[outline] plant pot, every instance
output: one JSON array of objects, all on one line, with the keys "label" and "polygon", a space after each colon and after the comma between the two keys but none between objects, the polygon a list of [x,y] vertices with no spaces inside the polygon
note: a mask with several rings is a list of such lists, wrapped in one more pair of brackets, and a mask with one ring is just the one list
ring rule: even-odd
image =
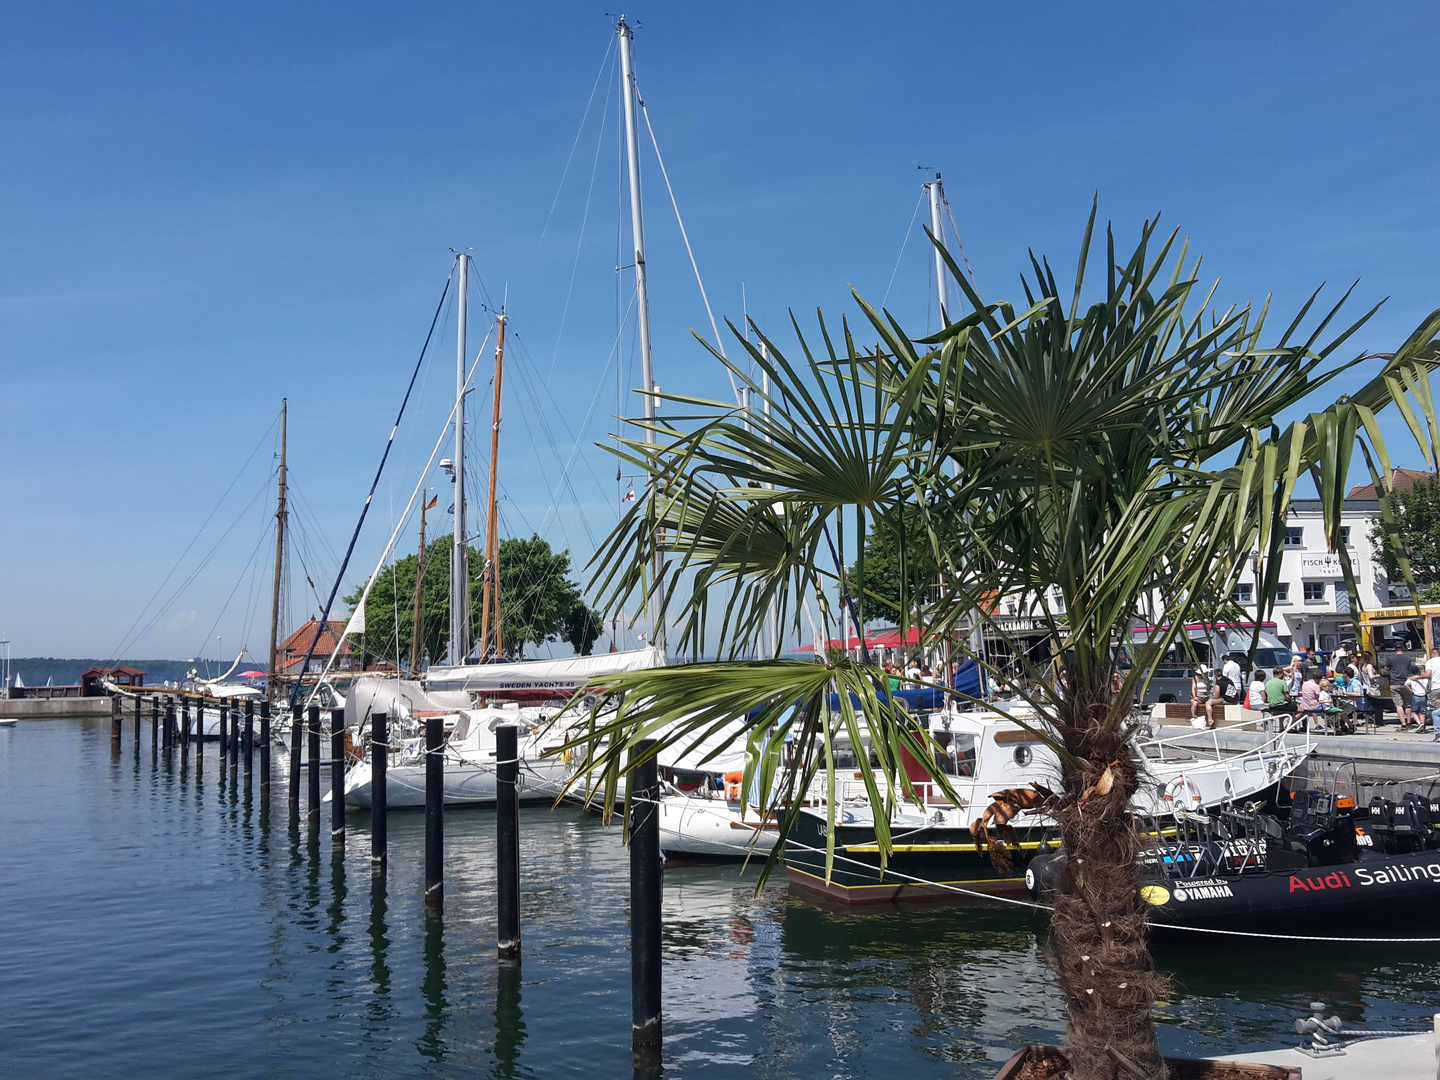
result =
[{"label": "plant pot", "polygon": [[[1220,1061],[1189,1058],[1165,1058],[1172,1080],[1302,1080],[1301,1069],[1297,1067]],[[1051,1080],[1060,1076],[1068,1067],[1068,1053],[1062,1048],[1033,1045],[1021,1048],[1006,1062],[995,1076],[995,1080]]]}]

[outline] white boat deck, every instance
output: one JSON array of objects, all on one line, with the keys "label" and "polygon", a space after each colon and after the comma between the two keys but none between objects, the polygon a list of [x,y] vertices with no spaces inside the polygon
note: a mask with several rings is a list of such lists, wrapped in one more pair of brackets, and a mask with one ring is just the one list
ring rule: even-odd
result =
[{"label": "white boat deck", "polygon": [[1214,1059],[1234,1062],[1299,1067],[1303,1080],[1435,1080],[1440,1073],[1440,1056],[1437,1052],[1435,1035],[1430,1034],[1411,1035],[1365,1039],[1346,1043],[1344,1055],[1315,1058],[1292,1048],[1244,1054],[1217,1054]]}]

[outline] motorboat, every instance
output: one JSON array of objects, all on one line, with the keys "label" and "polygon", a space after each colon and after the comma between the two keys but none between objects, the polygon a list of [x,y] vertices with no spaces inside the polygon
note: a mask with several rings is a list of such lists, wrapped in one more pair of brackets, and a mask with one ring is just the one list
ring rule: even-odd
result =
[{"label": "motorboat", "polygon": [[[786,845],[785,862],[791,885],[845,904],[954,898],[976,892],[1003,895],[1025,894],[1024,864],[1059,843],[1056,822],[1045,813],[1031,812],[1011,822],[1018,845],[1010,870],[997,869],[971,829],[997,792],[1040,785],[1060,790],[1060,758],[1036,733],[1045,722],[1027,706],[1014,708],[932,713],[929,730],[940,748],[935,759],[958,799],[952,803],[922,764],[909,758],[905,767],[917,795],[899,799],[888,821],[892,847],[882,863],[874,814],[859,770],[836,784],[836,806],[802,806]],[[1131,749],[1142,779],[1132,804],[1133,812],[1166,824],[1179,812],[1189,813],[1255,799],[1296,770],[1315,749],[1309,737],[1281,734],[1243,754],[1227,755],[1192,738],[1135,740]],[[834,861],[827,873],[827,845],[831,814],[834,819]]]},{"label": "motorboat", "polygon": [[[1440,799],[1407,792],[1398,802],[1377,796],[1361,809],[1347,792],[1314,787],[1296,793],[1285,817],[1257,805],[1178,815],[1174,835],[1158,839],[1142,852],[1143,882],[1141,890],[1153,925],[1306,935],[1339,929],[1363,935],[1367,926],[1386,934],[1401,923],[1433,923],[1433,900],[1440,885]],[[1027,869],[1027,884],[1032,895],[1046,901],[1060,888],[1067,863],[1066,853],[1059,851],[1034,858]]]}]

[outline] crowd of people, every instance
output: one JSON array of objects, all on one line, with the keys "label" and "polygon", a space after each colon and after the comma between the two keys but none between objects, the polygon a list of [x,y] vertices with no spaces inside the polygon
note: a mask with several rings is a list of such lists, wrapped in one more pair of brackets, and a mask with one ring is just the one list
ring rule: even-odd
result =
[{"label": "crowd of people", "polygon": [[1288,666],[1254,670],[1247,685],[1243,686],[1242,655],[1229,654],[1218,668],[1198,667],[1192,681],[1191,714],[1197,721],[1203,715],[1206,728],[1215,728],[1227,705],[1241,705],[1260,713],[1296,716],[1308,725],[1318,721],[1331,730],[1353,730],[1356,714],[1364,715],[1377,725],[1385,720],[1385,702],[1393,703],[1400,730],[1418,733],[1440,731],[1440,648],[1432,649],[1425,664],[1412,661],[1402,647],[1384,658],[1379,668],[1369,652],[1347,654],[1343,649],[1328,658],[1311,649],[1294,656]]}]

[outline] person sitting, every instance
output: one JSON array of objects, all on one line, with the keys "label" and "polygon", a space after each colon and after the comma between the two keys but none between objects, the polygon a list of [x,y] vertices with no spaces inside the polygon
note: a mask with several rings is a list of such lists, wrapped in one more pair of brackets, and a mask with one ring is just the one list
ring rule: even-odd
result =
[{"label": "person sitting", "polygon": [[1209,673],[1205,667],[1197,667],[1192,678],[1191,718],[1199,717],[1205,709],[1210,699],[1212,690],[1209,679]]},{"label": "person sitting", "polygon": [[1267,705],[1266,682],[1264,670],[1256,669],[1253,674],[1248,690],[1247,699],[1247,708],[1253,711],[1263,711]]},{"label": "person sitting", "polygon": [[1306,671],[1298,699],[1299,705],[1299,714],[1304,718],[1313,718],[1323,714],[1320,699],[1320,686],[1318,678],[1318,672],[1315,668],[1311,668]]},{"label": "person sitting", "polygon": [[1219,720],[1214,710],[1218,707],[1221,711],[1219,715],[1223,717],[1225,705],[1239,704],[1242,699],[1242,689],[1221,669],[1215,669],[1215,694],[1206,704],[1206,727],[1214,730]]},{"label": "person sitting", "polygon": [[1274,668],[1270,679],[1265,683],[1267,707],[1272,716],[1294,714],[1294,705],[1290,697],[1287,668]]}]

